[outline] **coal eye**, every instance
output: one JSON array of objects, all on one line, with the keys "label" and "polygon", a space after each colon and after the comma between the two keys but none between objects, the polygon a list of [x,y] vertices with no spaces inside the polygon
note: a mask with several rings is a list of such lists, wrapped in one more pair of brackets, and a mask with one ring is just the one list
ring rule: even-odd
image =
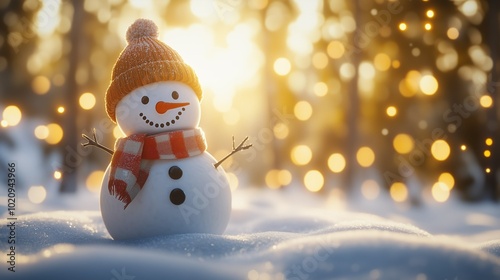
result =
[{"label": "coal eye", "polygon": [[149,98],[147,96],[143,96],[141,100],[141,102],[145,105],[149,103]]},{"label": "coal eye", "polygon": [[176,100],[179,98],[179,93],[177,91],[173,91],[172,93],[172,97],[175,101]]},{"label": "coal eye", "polygon": [[184,202],[186,198],[185,194],[182,189],[177,188],[175,189],[173,189],[170,194],[170,201],[175,205],[180,205]]}]

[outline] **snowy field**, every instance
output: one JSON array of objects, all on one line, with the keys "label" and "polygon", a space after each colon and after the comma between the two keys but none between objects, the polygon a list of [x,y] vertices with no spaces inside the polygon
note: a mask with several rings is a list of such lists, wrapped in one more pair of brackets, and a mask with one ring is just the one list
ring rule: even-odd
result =
[{"label": "snowy field", "polygon": [[417,208],[403,207],[393,202],[383,192],[377,200],[369,201],[355,195],[346,200],[335,198],[324,198],[300,191],[297,185],[283,191],[239,189],[234,192],[232,218],[224,235],[190,234],[174,235],[129,241],[115,241],[111,239],[102,222],[98,208],[98,195],[85,191],[72,195],[49,194],[46,201],[40,205],[33,205],[26,199],[18,200],[19,210],[16,223],[15,273],[8,271],[8,256],[9,252],[6,201],[5,191],[0,198],[0,212],[4,224],[0,229],[0,248],[2,257],[0,279],[245,279],[500,279],[500,205],[487,203],[475,204],[464,204],[453,199],[444,204],[427,203]]}]

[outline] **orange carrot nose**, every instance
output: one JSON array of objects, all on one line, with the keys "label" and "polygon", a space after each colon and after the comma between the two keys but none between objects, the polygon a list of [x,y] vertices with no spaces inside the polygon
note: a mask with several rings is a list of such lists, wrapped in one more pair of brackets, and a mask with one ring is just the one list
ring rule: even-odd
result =
[{"label": "orange carrot nose", "polygon": [[156,110],[159,114],[163,114],[169,110],[189,105],[190,104],[189,102],[183,103],[173,103],[160,101],[155,105]]}]

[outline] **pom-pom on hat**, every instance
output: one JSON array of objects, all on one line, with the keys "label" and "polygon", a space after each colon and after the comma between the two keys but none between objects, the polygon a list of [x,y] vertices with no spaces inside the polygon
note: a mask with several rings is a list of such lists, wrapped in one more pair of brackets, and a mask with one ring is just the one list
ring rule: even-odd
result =
[{"label": "pom-pom on hat", "polygon": [[121,53],[114,66],[112,72],[112,81],[108,88],[105,96],[106,108],[107,113],[113,122],[116,122],[115,108],[118,103],[122,98],[132,91],[142,86],[163,81],[177,81],[182,82],[190,86],[196,94],[200,101],[202,97],[202,91],[196,74],[190,66],[186,64],[178,53],[170,47],[157,39],[158,35],[158,28],[153,21],[146,19],[138,19],[127,30],[126,37],[128,44]]}]

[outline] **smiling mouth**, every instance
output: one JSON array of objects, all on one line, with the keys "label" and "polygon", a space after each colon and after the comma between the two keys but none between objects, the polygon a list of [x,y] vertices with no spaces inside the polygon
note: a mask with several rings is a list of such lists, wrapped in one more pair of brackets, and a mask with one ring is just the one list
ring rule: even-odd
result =
[{"label": "smiling mouth", "polygon": [[139,115],[143,119],[145,123],[153,127],[153,126],[157,128],[162,128],[167,127],[176,123],[180,118],[180,117],[185,109],[186,108],[181,108],[177,113],[177,114],[174,118],[169,121],[162,123],[156,123],[148,119],[146,115],[141,112]]}]

